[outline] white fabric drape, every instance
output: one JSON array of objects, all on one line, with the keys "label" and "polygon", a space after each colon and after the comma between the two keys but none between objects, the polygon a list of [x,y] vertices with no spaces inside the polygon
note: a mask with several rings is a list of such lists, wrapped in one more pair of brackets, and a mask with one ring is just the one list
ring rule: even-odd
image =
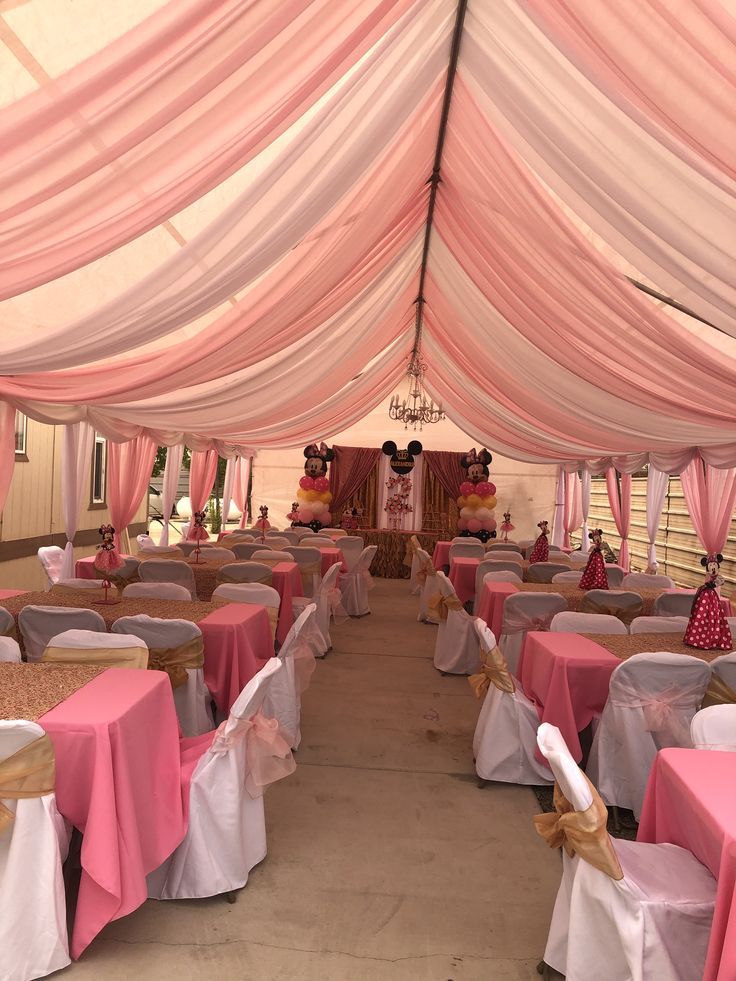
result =
[{"label": "white fabric drape", "polygon": [[581,482],[581,500],[583,520],[582,531],[581,552],[586,553],[589,551],[590,542],[588,536],[589,532],[588,517],[590,507],[591,487],[591,474],[583,467]]},{"label": "white fabric drape", "polygon": [[[422,513],[423,464],[422,453],[414,457],[415,465],[409,476],[412,481],[412,488],[407,502],[415,509],[411,513],[402,515],[398,526],[398,530],[421,529]],[[389,491],[386,485],[387,480],[395,475],[390,466],[390,457],[385,454],[381,454],[378,467],[377,518],[377,528],[389,528],[393,526],[385,509],[388,498],[393,495],[396,491]]]},{"label": "white fabric drape", "polygon": [[227,460],[223,484],[222,501],[222,530],[225,530],[231,504],[233,497],[233,489],[235,478],[235,472],[239,465],[240,461],[240,457],[235,457]]},{"label": "white fabric drape", "polygon": [[657,568],[656,538],[669,485],[669,475],[659,470],[650,463],[648,470],[646,492],[646,518],[648,538],[648,553],[647,572],[655,573]]},{"label": "white fabric drape", "polygon": [[563,546],[565,532],[564,527],[565,501],[565,474],[563,468],[558,468],[553,519],[551,545],[560,548]]},{"label": "white fabric drape", "polygon": [[183,443],[167,447],[162,493],[163,527],[159,544],[165,546],[169,545],[169,521],[176,500],[184,448]]},{"label": "white fabric drape", "polygon": [[403,527],[406,529],[421,529],[423,516],[422,508],[424,469],[423,460],[423,456],[421,453],[414,456],[415,464],[410,476],[412,480],[412,490],[409,498],[409,502],[414,509],[410,515],[406,516]]},{"label": "white fabric drape", "polygon": [[251,463],[251,458],[238,456],[228,459],[224,479],[222,508],[223,522],[222,526],[224,530],[230,508],[233,502],[240,511],[240,528],[247,527],[247,492],[250,475]]},{"label": "white fabric drape", "polygon": [[73,542],[78,526],[81,511],[90,494],[89,480],[95,434],[93,429],[86,421],[64,426],[61,458],[62,510],[67,541],[61,573],[61,579],[74,578],[74,549]]}]

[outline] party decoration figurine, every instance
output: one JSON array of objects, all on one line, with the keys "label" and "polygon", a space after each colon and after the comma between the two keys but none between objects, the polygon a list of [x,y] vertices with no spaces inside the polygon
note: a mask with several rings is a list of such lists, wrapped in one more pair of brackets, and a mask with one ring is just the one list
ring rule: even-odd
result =
[{"label": "party decoration figurine", "polygon": [[514,530],[515,530],[515,526],[511,522],[511,512],[508,510],[503,513],[504,520],[500,528],[503,533],[503,541],[508,543],[508,534]]},{"label": "party decoration figurine", "polygon": [[291,505],[291,511],[287,514],[287,518],[291,523],[292,527],[296,526],[298,519],[298,514],[299,506],[298,502],[294,501]]},{"label": "party decoration figurine", "polygon": [[538,562],[546,562],[549,558],[549,547],[548,536],[549,530],[548,525],[548,521],[542,520],[536,525],[540,529],[540,533],[534,544],[529,560],[530,564]]},{"label": "party decoration figurine", "polygon": [[315,531],[332,523],[330,508],[332,496],[327,475],[328,465],[334,458],[334,451],[323,442],[318,445],[314,443],[309,445],[304,449],[305,463],[304,467],[305,473],[300,480],[296,495],[298,507],[297,520],[293,522],[293,527],[310,527]]},{"label": "party decoration figurine", "polygon": [[474,448],[460,458],[461,467],[466,471],[466,478],[460,486],[460,496],[456,499],[459,510],[458,527],[459,535],[463,537],[476,537],[484,543],[496,536],[496,523],[493,510],[497,503],[495,485],[488,480],[489,474],[488,466],[492,461],[492,455],[486,448],[477,452]]},{"label": "party decoration figurine", "polygon": [[360,525],[360,519],[362,516],[362,509],[355,507],[344,510],[341,519],[341,528],[347,531],[354,531],[358,529]]},{"label": "party decoration figurine", "polygon": [[719,553],[709,555],[701,559],[701,564],[705,567],[707,574],[705,582],[699,587],[695,595],[688,624],[684,636],[684,644],[702,650],[716,650],[731,651],[733,646],[731,631],[722,607],[718,590],[725,580],[718,572],[724,557]]},{"label": "party decoration figurine", "polygon": [[102,584],[104,591],[104,600],[97,602],[111,605],[116,602],[108,599],[108,591],[111,584],[108,578],[125,565],[124,561],[117,550],[115,543],[115,528],[109,524],[103,524],[98,530],[102,540],[96,547],[97,551],[94,562],[95,569],[103,575]]},{"label": "party decoration figurine", "polygon": [[195,563],[199,563],[199,558],[201,550],[201,542],[209,540],[209,535],[204,525],[206,518],[206,510],[194,512],[192,518],[189,531],[187,535],[187,540],[195,542],[194,557]]},{"label": "party decoration figurine", "polygon": [[593,544],[588,560],[579,582],[579,587],[584,590],[595,589],[608,589],[609,586],[605,568],[605,562],[603,552],[603,529],[593,529],[588,536]]},{"label": "party decoration figurine", "polygon": [[263,536],[271,527],[268,517],[269,509],[267,505],[261,505],[259,508],[259,517],[255,523],[254,527],[258,529],[262,532]]}]

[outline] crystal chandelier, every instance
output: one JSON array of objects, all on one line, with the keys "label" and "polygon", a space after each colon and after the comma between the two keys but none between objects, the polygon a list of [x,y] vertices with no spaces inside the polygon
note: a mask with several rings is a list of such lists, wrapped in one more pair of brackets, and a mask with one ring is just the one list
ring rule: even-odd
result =
[{"label": "crystal chandelier", "polygon": [[440,402],[436,407],[433,400],[428,399],[424,387],[424,377],[427,367],[421,360],[418,351],[413,351],[407,368],[408,390],[408,397],[402,401],[398,393],[391,397],[389,409],[389,415],[391,419],[403,422],[405,430],[411,425],[415,432],[418,426],[421,431],[424,425],[437,423],[446,417]]}]

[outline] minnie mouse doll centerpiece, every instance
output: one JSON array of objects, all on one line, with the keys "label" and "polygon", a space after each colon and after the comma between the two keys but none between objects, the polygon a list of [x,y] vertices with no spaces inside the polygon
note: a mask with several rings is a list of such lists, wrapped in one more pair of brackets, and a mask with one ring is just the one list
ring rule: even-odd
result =
[{"label": "minnie mouse doll centerpiece", "polygon": [[515,526],[511,522],[511,513],[509,509],[503,513],[504,520],[500,528],[503,533],[503,541],[508,543],[508,534],[514,530],[515,530]]},{"label": "minnie mouse doll centerpiece", "polygon": [[549,529],[547,520],[543,520],[538,523],[537,527],[540,529],[540,533],[534,544],[529,560],[530,564],[538,562],[547,562],[549,558],[549,546],[548,537]]},{"label": "minnie mouse doll centerpiece", "polygon": [[204,525],[206,518],[206,511],[194,511],[189,531],[187,535],[187,540],[196,542],[194,551],[195,557],[195,562],[199,563],[200,546],[201,542],[209,540],[209,535]]},{"label": "minnie mouse doll centerpiece", "polygon": [[489,539],[496,538],[496,523],[493,510],[497,503],[495,485],[489,481],[489,465],[492,461],[492,454],[485,448],[477,452],[474,448],[460,458],[461,468],[466,471],[466,478],[460,486],[460,496],[456,499],[459,510],[458,529],[460,537],[475,537],[485,544]]},{"label": "minnie mouse doll centerpiece", "polygon": [[605,568],[605,562],[603,554],[603,529],[593,529],[588,536],[593,544],[588,560],[579,582],[579,587],[584,590],[597,589],[608,589],[609,585]]},{"label": "minnie mouse doll centerpiece", "polygon": [[292,520],[292,527],[310,527],[316,532],[332,523],[330,508],[332,498],[327,475],[328,465],[334,458],[334,451],[323,442],[318,445],[314,443],[309,445],[304,449],[305,463],[304,468],[305,474],[300,480],[296,495],[299,508],[296,513],[297,520]]},{"label": "minnie mouse doll centerpiece", "polygon": [[108,590],[111,584],[110,577],[125,564],[118,551],[115,544],[115,528],[109,524],[104,524],[98,529],[102,539],[101,543],[96,546],[97,552],[94,562],[95,569],[102,574],[102,584],[105,594],[104,600],[95,601],[99,604],[111,605],[117,601],[108,599]]},{"label": "minnie mouse doll centerpiece", "polygon": [[706,580],[698,589],[695,595],[687,627],[683,638],[686,645],[703,650],[719,650],[728,651],[732,650],[732,635],[720,601],[719,588],[725,581],[718,571],[724,558],[720,553],[701,558],[701,564],[705,567],[707,574]]}]

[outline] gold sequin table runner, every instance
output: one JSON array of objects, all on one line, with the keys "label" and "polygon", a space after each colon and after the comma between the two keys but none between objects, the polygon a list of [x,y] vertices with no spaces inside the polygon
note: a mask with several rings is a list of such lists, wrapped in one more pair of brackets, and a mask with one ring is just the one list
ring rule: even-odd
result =
[{"label": "gold sequin table runner", "polygon": [[35,721],[107,669],[102,666],[54,664],[28,664],[0,663],[0,720],[19,719]]}]

